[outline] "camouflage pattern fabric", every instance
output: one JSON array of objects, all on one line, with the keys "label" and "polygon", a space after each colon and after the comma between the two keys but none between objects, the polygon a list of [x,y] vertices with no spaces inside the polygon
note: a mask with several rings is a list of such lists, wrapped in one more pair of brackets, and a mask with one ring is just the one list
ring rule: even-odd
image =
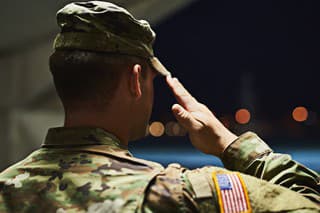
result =
[{"label": "camouflage pattern fabric", "polygon": [[[217,167],[210,166],[193,170],[186,169],[177,164],[172,164],[164,169],[160,164],[135,158],[130,153],[127,148],[122,146],[117,138],[103,130],[98,128],[51,128],[42,147],[34,152],[25,159],[10,167],[0,174],[0,212],[127,212],[220,212],[220,207],[217,200],[217,195],[211,176],[213,172],[230,173],[231,171]],[[319,198],[319,182],[317,174],[291,160],[285,155],[273,154],[269,148],[253,133],[247,133],[239,137],[225,152],[224,158],[229,160],[226,166],[235,170],[239,169],[246,173],[257,174],[257,176],[290,188],[291,190],[245,174],[241,174],[247,188],[253,212],[320,212],[319,206],[304,197],[309,198],[316,202]],[[292,190],[301,191],[304,196]],[[302,175],[305,181],[299,181]],[[244,147],[252,151],[244,150]]]},{"label": "camouflage pattern fabric", "polygon": [[155,39],[155,34],[147,21],[135,19],[127,10],[112,3],[100,1],[94,1],[90,2],[74,2],[67,5],[57,12],[57,20],[58,24],[61,29],[61,33],[57,35],[54,45],[54,49],[69,49],[88,50],[104,52],[116,52],[125,54],[136,55],[145,58],[153,57],[154,55],[152,46]]},{"label": "camouflage pattern fabric", "polygon": [[89,1],[85,2],[75,2],[68,4],[57,12],[57,23],[61,30],[61,31],[56,37],[53,45],[55,50],[81,50],[108,53],[122,54],[136,56],[146,59],[153,68],[162,75],[170,75],[170,73],[160,61],[154,56],[153,45],[156,35],[147,21],[135,19],[127,10],[112,3],[101,1]]},{"label": "camouflage pattern fabric", "polygon": [[227,169],[239,171],[265,180],[271,183],[277,184],[298,192],[316,203],[320,203],[320,177],[316,172],[309,169],[292,159],[290,155],[284,154],[274,153],[270,147],[260,138],[253,132],[248,132],[244,134],[227,149],[222,157],[222,161]]}]

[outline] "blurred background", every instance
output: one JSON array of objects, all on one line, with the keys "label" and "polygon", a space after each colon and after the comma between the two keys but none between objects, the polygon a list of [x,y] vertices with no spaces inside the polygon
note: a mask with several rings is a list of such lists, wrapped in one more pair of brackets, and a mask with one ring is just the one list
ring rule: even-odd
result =
[{"label": "blurred background", "polygon": [[[294,159],[320,173],[320,101],[319,80],[317,73],[320,69],[319,59],[320,15],[318,1],[299,1],[295,0],[275,1],[255,1],[171,0],[114,0],[113,2],[125,7],[138,18],[149,20],[157,34],[155,53],[173,74],[180,79],[194,96],[201,102],[207,105],[226,126],[239,135],[247,131],[254,131],[276,151],[292,155]],[[63,111],[53,86],[48,68],[48,58],[52,51],[52,42],[58,30],[55,18],[56,11],[70,1],[62,0],[57,1],[41,0],[26,1],[12,0],[1,0],[0,15],[1,34],[0,46],[0,168],[2,169],[21,159],[41,145],[48,128],[63,125]],[[145,139],[131,143],[129,149],[136,156],[166,164],[177,161],[184,166],[191,168],[207,165],[222,165],[219,159],[199,152],[191,146],[185,131],[176,122],[170,111],[171,105],[176,102],[161,77],[155,80],[155,102],[148,135]]]}]

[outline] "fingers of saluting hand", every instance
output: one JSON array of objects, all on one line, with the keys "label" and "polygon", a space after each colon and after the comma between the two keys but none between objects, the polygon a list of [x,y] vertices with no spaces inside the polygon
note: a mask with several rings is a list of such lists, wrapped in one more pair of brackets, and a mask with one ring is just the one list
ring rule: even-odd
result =
[{"label": "fingers of saluting hand", "polygon": [[195,99],[184,87],[178,80],[177,78],[172,78],[171,76],[167,76],[166,81],[167,79],[167,83],[175,96],[175,97],[180,105],[182,105],[186,110],[191,111],[195,108],[198,102]]}]

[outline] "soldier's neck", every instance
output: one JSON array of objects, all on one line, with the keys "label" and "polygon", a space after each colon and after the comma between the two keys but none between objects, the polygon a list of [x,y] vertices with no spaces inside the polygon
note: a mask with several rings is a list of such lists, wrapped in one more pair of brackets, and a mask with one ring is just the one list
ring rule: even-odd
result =
[{"label": "soldier's neck", "polygon": [[117,112],[116,112],[104,114],[105,113],[97,113],[79,112],[75,112],[69,113],[71,112],[67,113],[66,112],[65,118],[64,127],[96,127],[101,128],[112,134],[117,137],[120,141],[122,145],[128,146],[129,134],[129,126],[126,126],[127,122],[123,119],[122,120],[123,114],[119,116]]}]

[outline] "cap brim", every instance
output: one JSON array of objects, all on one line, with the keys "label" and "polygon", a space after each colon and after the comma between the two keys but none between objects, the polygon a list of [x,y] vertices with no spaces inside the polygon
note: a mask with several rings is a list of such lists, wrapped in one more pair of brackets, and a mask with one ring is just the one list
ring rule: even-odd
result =
[{"label": "cap brim", "polygon": [[151,59],[150,57],[150,62],[152,67],[159,73],[164,76],[171,76],[171,74],[165,67],[158,59],[159,58],[153,57]]}]

